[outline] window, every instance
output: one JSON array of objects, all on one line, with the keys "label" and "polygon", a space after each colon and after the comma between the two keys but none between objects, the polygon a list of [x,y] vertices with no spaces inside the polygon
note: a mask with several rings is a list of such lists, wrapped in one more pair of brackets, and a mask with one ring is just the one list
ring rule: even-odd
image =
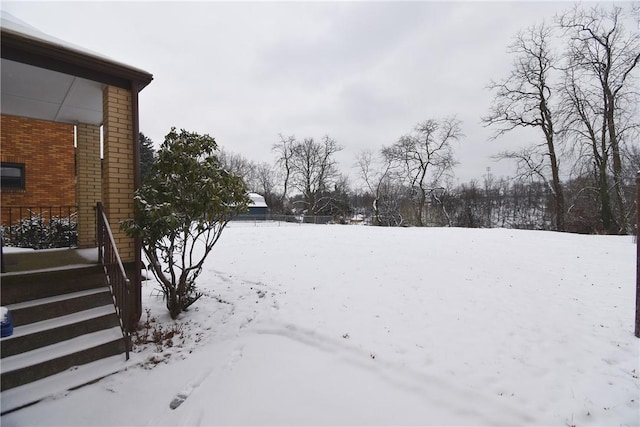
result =
[{"label": "window", "polygon": [[0,165],[0,185],[2,190],[25,190],[25,165],[22,163],[1,162]]}]

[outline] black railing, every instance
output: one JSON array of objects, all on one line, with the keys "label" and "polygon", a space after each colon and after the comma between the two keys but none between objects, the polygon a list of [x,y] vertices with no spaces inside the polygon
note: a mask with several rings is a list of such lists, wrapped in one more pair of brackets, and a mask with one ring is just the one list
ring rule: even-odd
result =
[{"label": "black railing", "polygon": [[116,246],[114,238],[102,205],[99,201],[97,207],[97,233],[99,260],[103,266],[107,282],[111,290],[117,314],[120,320],[121,327],[125,338],[126,352],[126,359],[129,360],[129,351],[131,344],[129,327],[130,315],[130,305],[131,283],[127,276]]},{"label": "black railing", "polygon": [[77,220],[78,210],[77,206],[1,206],[0,211],[0,222],[2,226],[2,234],[5,246],[25,247],[36,249],[41,249],[67,247],[77,247]]}]

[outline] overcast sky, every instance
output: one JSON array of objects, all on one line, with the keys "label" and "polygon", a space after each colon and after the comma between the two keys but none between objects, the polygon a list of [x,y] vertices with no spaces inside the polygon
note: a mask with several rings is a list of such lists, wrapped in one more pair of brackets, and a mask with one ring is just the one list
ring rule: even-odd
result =
[{"label": "overcast sky", "polygon": [[396,141],[423,120],[456,115],[463,123],[464,136],[455,147],[459,165],[454,172],[460,183],[482,178],[489,166],[495,176],[512,175],[514,166],[505,161],[496,163],[489,157],[506,148],[534,141],[539,134],[520,131],[491,142],[492,130],[482,127],[481,120],[491,104],[492,93],[485,88],[489,81],[507,76],[513,59],[505,50],[517,31],[546,20],[571,7],[571,2],[186,2],[22,2],[2,1],[1,8],[45,33],[152,73],[155,80],[140,93],[140,130],[159,145],[172,126],[211,135],[228,151],[239,153],[256,162],[273,162],[272,145],[279,140],[279,134],[320,139],[327,134],[345,148],[337,157],[343,170],[351,169],[357,153],[366,148],[375,151]]}]

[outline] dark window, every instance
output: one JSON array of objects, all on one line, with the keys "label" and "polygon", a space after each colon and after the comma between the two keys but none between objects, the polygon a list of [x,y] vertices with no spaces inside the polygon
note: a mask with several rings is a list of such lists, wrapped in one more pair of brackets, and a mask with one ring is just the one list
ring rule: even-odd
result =
[{"label": "dark window", "polygon": [[25,190],[25,165],[21,163],[16,163],[2,162],[0,165],[0,183],[2,190]]}]

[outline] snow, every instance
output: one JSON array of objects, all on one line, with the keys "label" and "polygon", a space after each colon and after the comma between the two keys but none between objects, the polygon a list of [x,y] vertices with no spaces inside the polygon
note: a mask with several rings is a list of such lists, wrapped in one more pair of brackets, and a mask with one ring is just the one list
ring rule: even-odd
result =
[{"label": "snow", "polygon": [[[37,400],[49,396],[61,396],[65,393],[60,391],[76,387],[79,385],[86,384],[102,377],[124,369],[122,355],[116,355],[87,364],[72,368],[71,372],[67,371],[30,383],[14,388],[2,392],[2,408],[16,408],[31,402],[25,401],[24,396],[29,395],[32,399]],[[8,416],[3,416],[1,420],[3,424]],[[19,420],[17,424],[24,425]]]},{"label": "snow", "polygon": [[8,372],[35,365],[50,360],[87,349],[91,348],[97,345],[115,341],[122,338],[122,331],[119,325],[112,328],[98,331],[86,334],[70,339],[66,341],[35,349],[28,352],[7,357],[2,359],[2,370]]},{"label": "snow", "polygon": [[172,339],[172,346],[138,345],[125,370],[77,390],[60,393],[33,406],[2,416],[2,426],[35,425],[564,425],[640,425],[640,340],[634,337],[635,265],[636,248],[628,236],[587,236],[562,233],[492,229],[389,228],[277,223],[231,223],[207,260],[197,284],[206,294],[173,325],[165,310],[157,282],[145,281],[142,297],[155,325],[182,331]]},{"label": "snow", "polygon": [[76,253],[80,255],[81,257],[89,262],[95,262],[95,263],[99,262],[99,255],[98,248],[87,248],[85,249],[75,249]]},{"label": "snow", "polygon": [[[61,267],[58,266],[46,268],[30,270],[29,273],[38,273],[51,272],[67,270],[71,270],[81,268],[92,268],[92,266],[89,266],[85,263],[81,264],[68,264]],[[24,274],[24,272],[20,271],[13,272],[9,272],[3,273],[3,276],[14,276]]]},{"label": "snow", "polygon": [[[67,247],[62,248],[40,249],[37,250],[39,255],[45,257],[49,254],[72,251],[74,255],[78,255],[80,263],[68,264],[61,266],[57,265],[52,267],[33,270],[30,271],[39,273],[65,270],[83,268],[93,268],[90,264],[94,264],[99,262],[99,255],[98,248],[74,249]],[[9,247],[3,246],[2,250],[6,254],[29,253],[33,254],[36,250],[31,248]],[[3,273],[3,276],[11,276],[24,274],[24,271],[15,271],[13,272],[7,272]]]},{"label": "snow", "polygon": [[249,193],[250,202],[248,206],[258,208],[264,208],[268,207],[264,198],[262,195],[255,193]]},{"label": "snow", "polygon": [[[2,249],[5,254],[8,253],[33,253],[36,249],[28,248],[15,247],[7,246],[3,246]],[[55,249],[49,249],[52,250],[58,250],[56,251],[63,250],[68,250],[68,248],[60,249],[62,248],[59,248]]]},{"label": "snow", "polygon": [[14,331],[11,338],[15,338],[48,330],[54,328],[70,325],[94,318],[113,314],[114,310],[113,304],[85,310],[79,312],[50,319],[21,326],[14,327]]},{"label": "snow", "polygon": [[67,300],[73,298],[75,298],[92,295],[98,293],[104,292],[109,289],[105,286],[104,288],[96,288],[84,290],[80,291],[47,297],[35,300],[31,300],[13,304],[6,306],[11,310],[16,310],[34,306]]},{"label": "snow", "polygon": [[91,56],[103,61],[123,66],[128,68],[146,73],[147,72],[115,60],[106,56],[49,35],[41,31],[7,12],[3,9],[0,13],[0,20],[2,28],[11,32],[16,33],[28,38],[48,43],[55,46],[74,51],[85,56]]}]

